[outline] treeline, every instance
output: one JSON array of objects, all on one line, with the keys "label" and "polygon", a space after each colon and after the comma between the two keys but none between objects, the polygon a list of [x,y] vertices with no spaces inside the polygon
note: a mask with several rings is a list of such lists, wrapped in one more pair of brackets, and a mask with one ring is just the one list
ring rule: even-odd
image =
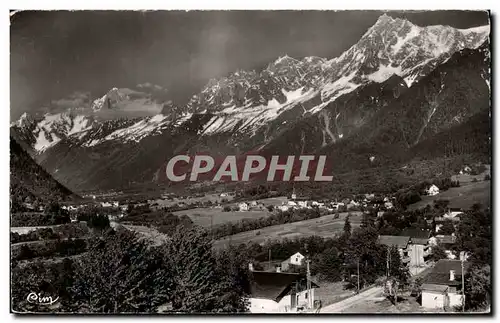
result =
[{"label": "treeline", "polygon": [[11,232],[10,237],[11,243],[15,243],[32,241],[45,240],[61,239],[80,238],[89,235],[89,230],[88,226],[84,223],[69,223],[71,224],[66,224],[55,227],[45,228],[39,228],[31,231],[25,234],[20,234],[16,232]]},{"label": "treeline", "polygon": [[439,188],[440,192],[446,191],[450,188],[455,187],[460,187],[460,181],[454,181],[449,178],[437,178],[430,181],[423,181],[419,183],[408,188],[397,191],[395,195],[396,201],[397,206],[404,209],[409,205],[413,204],[417,202],[421,201],[421,195],[426,195],[425,191],[432,185],[435,185]]},{"label": "treeline", "polygon": [[262,217],[257,219],[245,219],[235,222],[228,222],[218,225],[212,229],[212,234],[214,239],[220,239],[220,238],[238,233],[259,229],[266,227],[283,224],[295,222],[317,218],[321,216],[322,214],[319,208],[312,208],[310,209],[297,209],[285,211],[278,211],[266,217]]},{"label": "treeline", "polygon": [[24,213],[15,213],[11,214],[11,227],[20,227],[41,226],[56,225],[63,224],[71,222],[71,220],[68,213],[54,213],[46,212],[42,213],[34,212],[28,212]]},{"label": "treeline", "polygon": [[80,254],[86,251],[88,246],[86,238],[79,238],[78,239],[58,240],[52,240],[36,242],[24,244],[12,245],[11,248],[11,261],[14,262],[23,260],[27,260],[35,258],[42,258],[65,257]]},{"label": "treeline", "polygon": [[167,234],[173,234],[179,225],[189,229],[194,225],[192,220],[186,215],[177,216],[169,212],[162,210],[151,210],[147,204],[143,206],[137,206],[128,210],[127,215],[120,219],[120,222],[136,225],[153,226],[157,228],[159,232]]},{"label": "treeline", "polygon": [[[251,274],[248,270],[248,263],[233,248],[217,252],[213,250],[210,239],[205,231],[194,229],[176,231],[172,239],[159,246],[153,246],[133,232],[123,229],[107,231],[101,238],[92,242],[87,252],[77,257],[67,258],[60,262],[38,262],[14,264],[12,270],[12,310],[21,312],[34,311],[93,313],[156,313],[161,306],[164,312],[187,313],[230,313],[247,311],[248,304],[245,297],[249,291]],[[38,306],[27,301],[25,296],[34,291],[44,296],[60,296],[56,307]]]}]

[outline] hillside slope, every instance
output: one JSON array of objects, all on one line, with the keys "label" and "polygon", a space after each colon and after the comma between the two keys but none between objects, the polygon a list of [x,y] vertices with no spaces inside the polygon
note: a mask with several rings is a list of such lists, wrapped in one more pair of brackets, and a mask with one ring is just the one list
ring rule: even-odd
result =
[{"label": "hillside slope", "polygon": [[11,137],[10,140],[10,190],[11,198],[19,202],[29,200],[36,201],[64,200],[78,198],[75,194],[58,182],[31,158],[27,152]]}]

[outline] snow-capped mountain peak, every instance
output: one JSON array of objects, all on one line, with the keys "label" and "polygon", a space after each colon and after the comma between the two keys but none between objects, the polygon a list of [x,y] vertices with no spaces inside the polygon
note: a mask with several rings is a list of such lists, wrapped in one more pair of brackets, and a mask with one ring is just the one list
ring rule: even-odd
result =
[{"label": "snow-capped mountain peak", "polygon": [[11,125],[12,126],[22,127],[26,127],[30,125],[33,121],[32,117],[27,114],[27,112],[24,112],[17,121],[12,122]]},{"label": "snow-capped mountain peak", "polygon": [[92,105],[91,107],[93,111],[99,111],[105,108],[109,109],[113,108],[116,104],[120,102],[128,99],[128,98],[127,94],[121,91],[118,88],[114,87],[112,89],[108,91],[105,95],[93,101]]},{"label": "snow-capped mountain peak", "polygon": [[[93,133],[90,143],[85,134],[92,122],[86,123],[85,118],[69,121],[63,116],[48,115],[32,129],[35,149],[40,152],[68,136],[77,136],[75,131],[79,130],[87,146],[93,146],[111,140],[119,140],[123,142],[137,141],[176,127],[193,115],[205,113],[210,120],[200,131],[201,136],[237,130],[242,133],[253,134],[282,118],[286,124],[292,124],[291,115],[298,118],[306,114],[316,114],[344,95],[372,83],[381,83],[396,75],[404,79],[408,87],[427,75],[437,67],[445,62],[455,53],[466,48],[473,49],[485,42],[489,35],[489,25],[465,29],[458,29],[448,26],[418,26],[405,19],[391,17],[384,13],[365,33],[359,41],[339,56],[329,60],[313,56],[298,59],[285,55],[278,58],[261,71],[238,70],[226,76],[210,80],[200,92],[192,96],[185,106],[176,106],[166,101],[159,103],[153,100],[150,94],[125,88],[113,88],[91,103],[94,114],[145,110],[153,112],[137,120],[113,124],[107,131]],[[15,125],[22,129],[27,120],[24,116]],[[141,85],[141,89],[152,87]]]}]

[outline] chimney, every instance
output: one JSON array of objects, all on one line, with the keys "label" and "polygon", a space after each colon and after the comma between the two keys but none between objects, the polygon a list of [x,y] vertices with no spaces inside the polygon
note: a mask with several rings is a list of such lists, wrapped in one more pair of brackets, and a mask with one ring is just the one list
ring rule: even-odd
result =
[{"label": "chimney", "polygon": [[254,270],[253,265],[252,263],[249,263],[249,270],[252,271]]},{"label": "chimney", "polygon": [[455,272],[454,270],[450,270],[450,281],[454,281],[455,279]]}]

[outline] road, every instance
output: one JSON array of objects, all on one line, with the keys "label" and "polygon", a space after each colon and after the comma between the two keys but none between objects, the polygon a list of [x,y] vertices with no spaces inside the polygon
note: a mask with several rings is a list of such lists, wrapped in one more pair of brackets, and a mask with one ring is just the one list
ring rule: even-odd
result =
[{"label": "road", "polygon": [[349,308],[352,306],[370,299],[375,297],[382,293],[383,291],[382,287],[374,287],[360,293],[360,294],[353,296],[344,300],[327,306],[322,308],[319,313],[340,313],[344,310]]}]

